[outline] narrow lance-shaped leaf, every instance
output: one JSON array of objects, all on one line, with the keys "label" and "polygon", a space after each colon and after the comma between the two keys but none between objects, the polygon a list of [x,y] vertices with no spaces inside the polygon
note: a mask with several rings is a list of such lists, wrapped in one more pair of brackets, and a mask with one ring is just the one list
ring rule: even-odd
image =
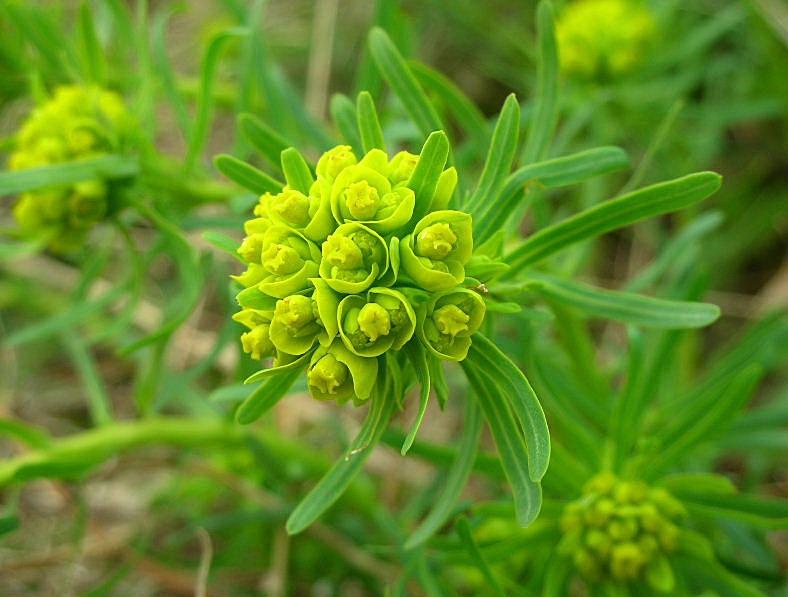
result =
[{"label": "narrow lance-shaped leaf", "polygon": [[505,392],[499,399],[503,398],[507,401],[523,429],[528,450],[529,475],[533,481],[538,481],[545,475],[550,459],[550,440],[548,428],[544,413],[537,397],[526,377],[496,345],[481,333],[476,333],[468,355],[474,365],[482,369],[497,381]]},{"label": "narrow lance-shaped leaf", "polygon": [[543,229],[533,234],[507,256],[510,268],[504,277],[512,277],[526,267],[534,264],[571,245],[629,225],[647,218],[683,209],[707,197],[716,191],[721,183],[721,176],[712,172],[702,172],[689,175],[670,181],[656,184],[595,206],[563,221]]},{"label": "narrow lance-shaped leaf", "polygon": [[218,34],[211,39],[202,61],[200,76],[200,85],[198,94],[195,121],[191,136],[188,142],[187,151],[185,162],[188,170],[194,166],[207,141],[215,99],[214,91],[216,74],[221,56],[229,41],[247,33],[244,29],[232,28]]},{"label": "narrow lance-shaped leaf", "polygon": [[558,54],[555,36],[553,12],[552,4],[548,1],[542,0],[538,5],[536,18],[539,43],[538,83],[534,109],[531,119],[526,142],[521,161],[527,164],[543,158],[546,153],[550,143],[558,116],[558,71],[559,67]]},{"label": "narrow lance-shaped leaf", "polygon": [[505,101],[500,113],[492,138],[482,173],[477,186],[467,201],[465,209],[474,217],[483,212],[486,205],[494,204],[508,174],[511,169],[517,147],[520,122],[520,106],[514,94],[510,94]]},{"label": "narrow lance-shaped leaf", "polygon": [[416,223],[429,211],[437,186],[438,182],[448,158],[449,152],[449,139],[443,131],[435,131],[429,135],[421,151],[418,163],[407,183],[407,187],[413,190],[416,200],[411,222]]},{"label": "narrow lance-shaped leaf", "polygon": [[214,159],[214,164],[218,170],[228,178],[232,180],[244,188],[256,194],[260,195],[264,193],[279,193],[283,187],[283,183],[247,163],[227,154],[219,154]]},{"label": "narrow lance-shaped leaf", "polygon": [[479,148],[486,146],[488,142],[487,122],[485,116],[469,98],[449,79],[439,72],[419,62],[409,60],[408,65],[411,71],[422,85],[440,98],[446,106],[453,114],[457,125],[463,129]]},{"label": "narrow lance-shaped leaf", "polygon": [[531,185],[541,188],[553,188],[572,185],[606,173],[624,169],[630,164],[626,151],[617,147],[600,147],[567,156],[529,164],[513,172],[506,180],[496,202],[487,202],[480,215],[475,218],[475,228],[474,235],[480,244],[489,238],[509,220],[525,198],[524,190]]},{"label": "narrow lance-shaped leaf", "polygon": [[374,393],[367,417],[361,430],[343,458],[336,462],[328,472],[299,504],[290,515],[286,524],[286,529],[289,534],[297,534],[308,527],[332,505],[338,500],[361,469],[364,462],[371,453],[388,425],[396,402],[388,392],[378,391]]},{"label": "narrow lance-shaped leaf", "polygon": [[182,8],[174,7],[166,11],[162,11],[154,17],[152,27],[152,60],[165,97],[173,112],[184,139],[189,140],[192,136],[193,123],[182,94],[178,89],[175,75],[167,51],[166,27],[173,15]]},{"label": "narrow lance-shaped leaf", "polygon": [[517,520],[521,526],[527,526],[536,519],[541,508],[542,497],[540,484],[531,480],[528,467],[527,450],[521,431],[506,403],[500,400],[500,392],[495,380],[488,376],[478,367],[471,363],[469,359],[465,359],[461,365],[473,389],[476,393],[483,413],[497,445],[503,469],[512,490]]},{"label": "narrow lance-shaped leaf", "polygon": [[373,149],[379,149],[385,152],[386,148],[376,109],[371,95],[367,91],[363,91],[358,95],[356,107],[358,127],[360,133],[363,150],[365,154]]},{"label": "narrow lance-shaped leaf", "polygon": [[689,489],[674,494],[688,507],[699,513],[726,519],[738,520],[772,529],[783,529],[788,528],[788,500],[743,494],[736,494],[704,493],[700,491]]},{"label": "narrow lance-shaped leaf", "polygon": [[422,134],[427,135],[432,131],[444,129],[435,110],[413,75],[408,68],[403,58],[387,34],[381,29],[376,27],[372,29],[369,35],[369,47],[373,58],[382,75],[399,98],[408,113]]},{"label": "narrow lance-shaped leaf", "polygon": [[0,173],[0,196],[11,195],[57,185],[66,185],[93,179],[114,179],[130,177],[139,173],[139,165],[137,159],[129,156],[113,155],[106,155],[100,157],[21,170]]},{"label": "narrow lance-shaped leaf", "polygon": [[405,347],[405,353],[413,368],[418,382],[420,386],[420,401],[417,415],[401,449],[401,454],[404,455],[408,452],[413,443],[426,411],[430,393],[430,375],[425,350],[421,343],[417,338],[413,338]]},{"label": "narrow lance-shaped leaf", "polygon": [[97,36],[90,6],[86,1],[80,5],[79,18],[80,51],[84,68],[90,80],[99,85],[104,83],[106,69],[104,59],[104,54]]},{"label": "narrow lance-shaped leaf", "polygon": [[330,104],[330,110],[332,118],[345,142],[351,146],[357,155],[363,155],[363,148],[357,124],[357,120],[356,109],[352,101],[346,96],[342,94],[335,94],[332,98]]},{"label": "narrow lance-shaped leaf", "polygon": [[459,518],[456,528],[458,534],[470,557],[471,561],[483,575],[486,581],[487,587],[491,593],[500,597],[505,597],[506,594],[502,589],[495,575],[484,558],[474,539],[468,522],[466,517],[463,516]]},{"label": "narrow lance-shaped leaf", "polygon": [[253,422],[263,415],[282,399],[302,373],[302,368],[297,367],[286,371],[282,371],[277,375],[273,376],[263,383],[248,396],[239,406],[236,412],[236,421],[240,424],[248,424]]},{"label": "narrow lance-shaped leaf", "polygon": [[282,136],[261,120],[251,114],[241,114],[238,118],[238,126],[243,137],[262,155],[273,165],[279,168],[281,153],[290,146]]},{"label": "narrow lance-shaped leaf", "polygon": [[715,305],[707,303],[667,300],[624,292],[602,289],[532,271],[528,277],[536,282],[528,287],[549,299],[566,305],[590,316],[611,319],[634,325],[666,329],[704,327],[714,322],[720,316],[720,309]]},{"label": "narrow lance-shaped leaf", "polygon": [[451,515],[454,507],[466,484],[474,465],[481,431],[481,413],[474,397],[468,397],[466,401],[465,416],[456,455],[452,463],[440,494],[435,501],[433,508],[419,526],[408,539],[403,547],[407,550],[412,549],[424,543],[445,524]]},{"label": "narrow lance-shaped leaf", "polygon": [[311,187],[314,182],[314,178],[305,159],[297,149],[290,147],[281,152],[281,164],[287,183],[289,187],[302,193],[308,195]]}]

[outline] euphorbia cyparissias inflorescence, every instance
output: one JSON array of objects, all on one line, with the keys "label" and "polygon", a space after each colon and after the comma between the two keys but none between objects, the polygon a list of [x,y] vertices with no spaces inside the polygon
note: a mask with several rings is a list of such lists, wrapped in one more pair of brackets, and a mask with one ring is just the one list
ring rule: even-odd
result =
[{"label": "euphorbia cyparissias inflorescence", "polygon": [[415,222],[413,215],[419,199],[408,185],[419,156],[402,151],[389,160],[386,152],[374,148],[359,160],[349,146],[338,146],[325,153],[316,164],[316,178],[307,193],[286,186],[279,194],[263,194],[245,228],[246,236],[238,252],[249,266],[236,280],[246,287],[238,296],[242,309],[233,317],[249,329],[241,338],[244,350],[255,359],[274,358],[274,366],[282,366],[304,357],[309,390],[315,398],[362,402],[372,394],[381,356],[402,349],[408,342],[418,342],[439,359],[459,361],[465,358],[474,332],[480,327],[485,313],[485,303],[476,291],[465,288],[465,266],[473,251],[471,216],[446,208],[456,183],[456,172],[450,168],[441,175],[426,214]]},{"label": "euphorbia cyparissias inflorescence", "polygon": [[683,506],[663,488],[651,488],[638,481],[624,481],[607,472],[596,476],[585,485],[582,498],[567,505],[561,519],[561,525],[564,535],[559,548],[561,552],[571,557],[575,566],[588,580],[625,582],[643,580],[656,589],[672,586],[672,574],[665,556],[678,547],[679,529],[676,523],[686,513]]},{"label": "euphorbia cyparissias inflorescence", "polygon": [[[9,159],[9,170],[20,170],[57,164],[94,157],[118,151],[126,143],[133,127],[131,118],[120,95],[94,86],[59,86],[48,101],[35,109],[24,123],[16,136],[16,147]],[[98,178],[65,185],[60,185],[23,193],[13,211],[23,233],[30,237],[43,240],[54,251],[70,251],[80,247],[87,231],[108,213],[108,182]]]}]

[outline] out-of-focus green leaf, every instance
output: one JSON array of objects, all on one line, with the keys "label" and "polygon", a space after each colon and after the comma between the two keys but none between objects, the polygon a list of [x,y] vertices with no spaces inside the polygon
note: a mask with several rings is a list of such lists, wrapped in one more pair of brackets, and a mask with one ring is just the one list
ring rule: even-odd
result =
[{"label": "out-of-focus green leaf", "polygon": [[261,195],[267,192],[275,194],[281,192],[284,184],[258,169],[239,159],[226,154],[219,154],[214,159],[214,163],[217,169],[228,178],[257,195]]},{"label": "out-of-focus green leaf", "polygon": [[377,27],[372,29],[369,35],[369,47],[373,58],[383,77],[388,83],[400,100],[413,121],[424,136],[434,131],[444,129],[435,110],[394,44],[385,32]]},{"label": "out-of-focus green leaf", "polygon": [[93,179],[101,179],[110,180],[131,177],[139,173],[139,165],[136,157],[117,155],[105,155],[99,157],[15,171],[0,172],[0,196],[16,194],[57,185],[67,185]]},{"label": "out-of-focus green leaf", "polygon": [[295,368],[290,370],[283,371],[264,382],[245,399],[239,406],[236,412],[236,422],[244,425],[254,422],[269,410],[285,396],[302,372],[301,368]]}]

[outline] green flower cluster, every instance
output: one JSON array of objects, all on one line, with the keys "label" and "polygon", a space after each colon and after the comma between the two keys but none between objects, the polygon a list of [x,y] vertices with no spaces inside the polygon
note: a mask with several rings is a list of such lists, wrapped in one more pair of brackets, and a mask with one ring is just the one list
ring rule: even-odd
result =
[{"label": "green flower cluster", "polygon": [[246,271],[235,278],[244,288],[237,297],[242,310],[233,317],[249,329],[241,338],[244,350],[257,360],[274,357],[274,367],[305,364],[309,390],[315,398],[362,402],[371,396],[378,370],[378,356],[401,349],[414,338],[440,359],[462,361],[485,315],[485,303],[478,293],[460,286],[465,282],[465,266],[473,252],[472,223],[469,214],[446,209],[457,180],[454,168],[443,171],[425,216],[414,222],[414,211],[419,199],[409,185],[420,156],[402,151],[389,160],[384,150],[372,149],[360,161],[349,146],[338,146],[323,154],[315,168],[316,175],[309,189],[284,188],[279,194],[264,194],[254,209],[255,217],[245,223],[246,236],[237,252],[248,265]]},{"label": "green flower cluster", "polygon": [[590,78],[603,78],[609,76],[618,76],[632,70],[645,56],[656,29],[654,18],[644,2],[637,0],[577,0],[567,6],[557,23],[556,32],[562,68],[568,73]]},{"label": "green flower cluster", "polygon": [[[56,88],[50,100],[34,109],[17,134],[15,149],[9,159],[9,170],[21,170],[68,162],[97,156],[115,151],[125,142],[131,128],[132,120],[120,96],[113,92],[96,87],[63,86]],[[108,182],[101,180],[88,180],[69,185],[61,185],[23,193],[14,209],[14,215],[25,236],[44,240],[51,249],[58,252],[67,252],[80,247],[88,230],[108,212]]]},{"label": "green flower cluster", "polygon": [[591,479],[584,488],[582,498],[567,505],[561,518],[561,525],[564,535],[559,547],[560,552],[571,557],[574,564],[581,574],[590,580],[597,581],[613,580],[620,582],[644,580],[655,589],[664,589],[672,585],[672,572],[665,556],[676,549],[679,536],[679,528],[675,522],[685,514],[684,507],[663,488],[650,488],[643,483],[620,480],[611,473],[604,472]]}]

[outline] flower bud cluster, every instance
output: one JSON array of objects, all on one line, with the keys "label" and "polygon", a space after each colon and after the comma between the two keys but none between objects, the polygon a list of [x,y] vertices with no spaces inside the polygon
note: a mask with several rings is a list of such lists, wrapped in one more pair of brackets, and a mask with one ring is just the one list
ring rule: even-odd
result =
[{"label": "flower bud cluster", "polygon": [[[16,136],[16,147],[9,159],[8,167],[11,171],[40,167],[94,157],[117,150],[124,142],[131,128],[131,118],[120,96],[113,92],[96,87],[62,86],[55,89],[51,99],[35,109],[24,123]],[[108,212],[108,190],[106,180],[95,179],[23,193],[15,207],[14,213],[22,232],[31,237],[45,240],[52,250],[64,252],[76,249],[81,245],[88,230]]]},{"label": "flower bud cluster", "polygon": [[562,67],[566,72],[591,79],[618,76],[632,70],[646,54],[656,30],[654,18],[645,3],[638,0],[576,0],[567,6],[557,22],[556,33]]},{"label": "flower bud cluster", "polygon": [[678,547],[679,529],[677,523],[685,514],[684,507],[663,488],[650,488],[641,482],[623,481],[607,471],[591,479],[584,488],[582,497],[566,506],[561,518],[563,537],[559,548],[562,553],[569,556],[580,573],[589,580],[600,582],[610,580],[621,582],[644,580],[654,587],[666,586],[662,575],[671,573],[664,556]]},{"label": "flower bud cluster", "polygon": [[309,189],[284,188],[279,194],[263,194],[245,226],[246,235],[238,251],[248,268],[235,279],[246,288],[237,295],[242,310],[233,317],[249,329],[242,336],[243,349],[255,359],[274,358],[275,368],[307,356],[307,382],[312,395],[320,399],[365,401],[370,395],[378,372],[378,358],[390,351],[398,351],[414,338],[439,359],[463,360],[485,314],[485,303],[477,293],[463,287],[466,265],[473,251],[472,222],[468,213],[445,209],[456,184],[456,172],[451,168],[442,173],[425,216],[414,222],[414,211],[420,199],[408,185],[420,157],[403,151],[390,159],[384,151],[374,148],[359,160],[349,146],[338,146],[325,153],[316,164],[316,178]]}]

